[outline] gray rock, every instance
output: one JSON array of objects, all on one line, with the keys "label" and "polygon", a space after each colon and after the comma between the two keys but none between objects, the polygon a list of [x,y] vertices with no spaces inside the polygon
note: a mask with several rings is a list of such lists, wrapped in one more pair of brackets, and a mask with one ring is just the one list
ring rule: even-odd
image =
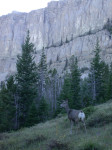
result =
[{"label": "gray rock", "polygon": [[[58,71],[61,75],[65,65],[65,60],[73,55],[77,56],[79,60],[79,67],[81,68],[90,66],[90,60],[93,55],[93,50],[95,46],[97,37],[99,39],[102,50],[102,58],[109,64],[112,60],[112,39],[110,34],[104,27],[108,19],[112,20],[112,12],[111,14],[112,6],[112,0],[61,0],[59,1],[54,1],[50,2],[46,8],[33,11],[29,13],[14,13],[10,14],[0,17],[0,80],[4,80],[7,74],[12,73],[16,71],[16,63],[17,55],[21,53],[21,46],[25,39],[27,30],[31,31],[30,32],[31,40],[35,45],[37,51],[36,62],[38,63],[40,58],[41,50],[44,45],[47,57],[47,61],[48,65],[51,59],[53,63],[49,67],[49,69],[56,67]],[[57,62],[57,55],[59,59]]]}]

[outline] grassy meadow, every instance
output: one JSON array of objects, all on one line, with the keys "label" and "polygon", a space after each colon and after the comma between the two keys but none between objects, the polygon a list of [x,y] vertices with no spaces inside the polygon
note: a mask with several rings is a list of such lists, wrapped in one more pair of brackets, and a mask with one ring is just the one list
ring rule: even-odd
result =
[{"label": "grassy meadow", "polygon": [[93,107],[89,107],[84,109],[85,112],[87,117],[86,121],[87,129],[87,135],[85,132],[82,124],[80,122],[80,127],[79,129],[77,125],[74,125],[73,132],[72,136],[70,133],[70,124],[68,118],[67,120],[67,115],[61,115],[59,116],[55,119],[42,123],[39,124],[29,128],[24,128],[18,131],[13,131],[9,133],[0,133],[0,150],[112,150],[112,101],[108,101],[110,102]]}]

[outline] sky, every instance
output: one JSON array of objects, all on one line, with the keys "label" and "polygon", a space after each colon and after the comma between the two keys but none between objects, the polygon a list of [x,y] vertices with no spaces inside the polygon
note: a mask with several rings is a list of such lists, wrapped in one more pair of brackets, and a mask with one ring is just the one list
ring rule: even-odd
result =
[{"label": "sky", "polygon": [[52,0],[0,0],[0,16],[5,15],[12,12],[13,11],[25,12],[29,12],[33,10],[36,10],[37,9],[46,7],[48,2]]}]

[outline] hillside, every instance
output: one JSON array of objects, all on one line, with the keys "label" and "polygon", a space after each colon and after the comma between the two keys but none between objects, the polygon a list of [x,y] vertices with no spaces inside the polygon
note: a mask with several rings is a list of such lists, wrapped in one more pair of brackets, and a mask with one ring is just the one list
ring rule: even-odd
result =
[{"label": "hillside", "polygon": [[7,133],[1,133],[0,136],[0,150],[104,150],[112,150],[112,101],[107,102],[107,103],[99,105],[93,108],[93,107],[88,108],[84,109],[87,114],[88,117],[86,121],[87,129],[87,135],[84,131],[81,124],[80,123],[80,128],[81,129],[77,130],[77,127],[74,127],[73,133],[71,136],[69,131],[70,129],[70,125],[66,115],[58,117],[55,119],[42,123],[39,124],[29,128],[25,128],[15,132]]}]

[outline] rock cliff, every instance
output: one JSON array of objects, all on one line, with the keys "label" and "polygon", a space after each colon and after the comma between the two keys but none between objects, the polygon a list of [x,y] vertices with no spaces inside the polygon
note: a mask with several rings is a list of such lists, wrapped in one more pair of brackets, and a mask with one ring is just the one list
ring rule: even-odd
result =
[{"label": "rock cliff", "polygon": [[84,67],[89,67],[90,63],[90,60],[93,55],[93,50],[95,46],[97,37],[99,39],[102,50],[102,58],[109,64],[112,60],[112,40],[111,33],[105,28],[105,24],[110,20],[112,20],[112,0],[62,0],[58,1],[54,1],[50,2],[46,8],[33,11],[29,13],[14,13],[10,14],[0,17],[0,80],[4,80],[7,74],[12,73],[16,71],[16,59],[18,54],[21,54],[21,46],[26,36],[27,29],[30,33],[31,40],[35,45],[37,51],[36,62],[38,63],[40,56],[42,48],[45,47],[45,51],[47,56],[47,63],[50,68],[56,68],[61,75],[65,66],[67,60],[73,55],[77,56],[79,60],[79,67],[83,68]]}]

